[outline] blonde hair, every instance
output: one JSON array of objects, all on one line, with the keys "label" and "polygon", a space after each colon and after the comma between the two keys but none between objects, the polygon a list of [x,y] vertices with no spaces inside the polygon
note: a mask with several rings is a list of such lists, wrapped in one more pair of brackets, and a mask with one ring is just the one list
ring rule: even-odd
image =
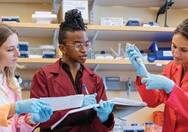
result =
[{"label": "blonde hair", "polygon": [[[18,92],[18,86],[16,85],[15,78],[15,73],[16,65],[14,66],[7,67],[3,67],[3,70],[1,67],[1,70],[3,74],[6,78],[6,80],[8,87],[10,87],[14,92]],[[9,36],[13,34],[17,34],[16,30],[15,30],[8,26],[4,24],[0,24],[0,47],[2,46]]]}]

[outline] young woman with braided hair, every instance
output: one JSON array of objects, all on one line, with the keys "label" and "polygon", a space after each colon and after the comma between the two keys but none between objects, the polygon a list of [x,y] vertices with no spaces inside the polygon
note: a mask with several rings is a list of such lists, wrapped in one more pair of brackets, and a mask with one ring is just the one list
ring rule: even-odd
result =
[{"label": "young woman with braided hair", "polygon": [[[86,60],[87,56],[87,51],[91,44],[90,43],[86,34],[86,26],[83,21],[80,10],[74,9],[65,13],[65,21],[60,25],[59,34],[59,48],[63,54],[62,58],[55,63],[51,65],[41,68],[34,76],[31,88],[31,97],[37,97],[35,98],[46,97],[53,97],[73,95],[80,94],[85,94],[83,105],[84,106],[90,105],[98,103],[102,100],[105,102],[100,105],[100,107],[85,111],[69,116],[53,131],[58,132],[106,132],[112,129],[114,124],[114,120],[112,112],[113,104],[106,101],[107,99],[103,82],[101,78],[83,64]],[[51,131],[50,126],[64,116],[69,110],[65,110],[61,111],[55,112],[50,120],[46,122],[41,124],[41,131],[46,132]]]}]

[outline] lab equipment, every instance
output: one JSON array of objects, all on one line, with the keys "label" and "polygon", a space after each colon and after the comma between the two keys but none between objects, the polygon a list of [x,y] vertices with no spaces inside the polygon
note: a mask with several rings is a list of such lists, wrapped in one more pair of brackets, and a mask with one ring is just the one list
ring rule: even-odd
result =
[{"label": "lab equipment", "polygon": [[29,42],[27,42],[21,41],[23,42],[20,41],[18,45],[19,53],[20,51],[20,56],[18,57],[24,58],[28,58],[29,56]]},{"label": "lab equipment", "polygon": [[122,81],[121,81],[120,77],[116,76],[105,76],[104,75],[103,80],[106,90],[125,90],[126,88],[126,83]]},{"label": "lab equipment", "polygon": [[108,52],[103,50],[102,51],[96,52],[95,55],[95,59],[101,60],[99,59],[104,60],[111,60],[115,58]]},{"label": "lab equipment", "polygon": [[152,127],[153,123],[151,122],[145,122],[144,127],[145,125],[145,132],[151,132],[152,131]]},{"label": "lab equipment", "polygon": [[[134,49],[137,50],[138,54],[140,51],[139,50],[134,44],[126,43],[126,50],[130,49]],[[141,53],[140,52],[141,57],[136,57],[135,60],[136,58],[137,63],[141,63],[142,61],[141,56],[142,57]],[[127,50],[127,52],[128,52],[128,51]]]},{"label": "lab equipment", "polygon": [[127,94],[128,98],[129,96],[131,92],[131,91],[136,90],[136,89],[133,79],[132,81],[130,77],[129,77],[126,83],[127,87]]},{"label": "lab equipment", "polygon": [[150,21],[152,22],[145,23],[144,22],[142,26],[145,27],[159,27],[159,24],[156,22]]},{"label": "lab equipment", "polygon": [[87,58],[90,59],[94,59],[95,58],[94,55],[95,57],[95,52],[93,48],[89,48],[87,52]]},{"label": "lab equipment", "polygon": [[29,56],[29,51],[20,51],[20,56],[18,57],[23,58],[28,58]]},{"label": "lab equipment", "polygon": [[124,26],[124,21],[123,17],[101,17],[100,23],[101,25],[110,26]]},{"label": "lab equipment", "polygon": [[152,22],[148,22],[149,25],[153,27],[159,27],[159,24],[156,22],[150,21]]},{"label": "lab equipment", "polygon": [[28,51],[29,49],[29,42],[21,41],[20,40],[18,45],[19,51]]},{"label": "lab equipment", "polygon": [[126,126],[126,120],[124,119],[118,118],[114,118],[115,122],[114,127],[112,132],[123,132],[124,130],[124,126]]},{"label": "lab equipment", "polygon": [[112,48],[110,48],[110,49],[115,56],[118,57],[120,55]]},{"label": "lab equipment", "polygon": [[113,48],[110,48],[111,51],[114,55],[116,60],[124,59],[122,58],[125,56],[124,52],[122,48],[122,44],[120,43],[118,43],[118,48],[116,52]]},{"label": "lab equipment", "polygon": [[149,73],[146,68],[145,64],[144,64],[142,56],[139,50],[136,46],[128,44],[126,46],[126,51],[130,61],[131,61],[131,62],[133,66],[136,71],[137,75],[141,77],[147,77]]},{"label": "lab equipment", "polygon": [[55,47],[51,45],[43,45],[41,46],[40,47],[40,48],[42,52],[42,57],[45,58],[55,58]]},{"label": "lab equipment", "polygon": [[133,18],[135,19],[131,18],[129,19],[128,20],[126,26],[140,26],[141,24],[140,20],[135,18]]},{"label": "lab equipment", "polygon": [[142,78],[142,83],[145,83],[146,84],[146,88],[149,89],[163,89],[168,93],[170,93],[171,92],[174,85],[175,85],[174,81],[173,81],[166,77],[162,75],[152,74],[150,74],[146,77]]},{"label": "lab equipment", "polygon": [[81,12],[83,19],[85,23],[89,23],[89,10],[88,6],[89,8],[88,4],[89,6],[88,0],[61,0],[60,8],[58,14],[58,20],[59,18],[58,22],[60,22],[64,21],[65,15],[66,12],[72,9],[77,9]]},{"label": "lab equipment", "polygon": [[1,22],[20,22],[20,20],[19,16],[1,16]]},{"label": "lab equipment", "polygon": [[22,89],[23,89],[26,90],[24,89],[30,90],[31,82],[31,80],[23,80],[21,84]]},{"label": "lab equipment", "polygon": [[147,122],[144,124],[145,130],[144,132],[162,132],[162,126],[160,126],[152,122]]},{"label": "lab equipment", "polygon": [[33,13],[32,16],[32,20],[37,23],[42,23],[49,24],[56,20],[57,19],[57,15],[55,14],[50,13],[52,12],[44,11],[35,11],[34,15]]},{"label": "lab equipment", "polygon": [[164,26],[167,27],[168,27],[167,22],[167,10],[171,8],[170,7],[174,4],[174,0],[165,0],[163,4],[159,9],[157,13],[156,20],[157,23],[158,19],[158,18],[160,14],[164,14],[165,12],[165,19]]},{"label": "lab equipment", "polygon": [[124,132],[144,132],[144,127],[136,123],[132,123],[132,124],[124,126]]},{"label": "lab equipment", "polygon": [[171,52],[171,48],[169,47],[158,47],[158,45],[156,41],[153,41],[151,44],[150,48],[149,46],[148,61],[150,62],[154,62],[156,60],[173,60],[173,57]]}]

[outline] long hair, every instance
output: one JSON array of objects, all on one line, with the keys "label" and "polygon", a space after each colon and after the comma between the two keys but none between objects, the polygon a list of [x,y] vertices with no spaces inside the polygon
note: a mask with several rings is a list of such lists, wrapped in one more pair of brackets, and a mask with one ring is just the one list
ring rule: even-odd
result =
[{"label": "long hair", "polygon": [[[5,76],[8,87],[10,87],[14,92],[18,92],[17,89],[18,89],[16,84],[15,83],[14,79],[15,75],[15,73],[16,65],[13,65],[9,67],[8,66],[4,67],[1,67],[1,71],[3,74],[3,76]],[[0,24],[0,47],[4,44],[9,36],[13,34],[17,34],[17,32],[15,30],[8,26],[4,24]]]},{"label": "long hair", "polygon": [[188,39],[188,17],[187,19],[183,21],[180,25],[178,25],[174,32],[174,34],[180,34],[184,36],[184,37]]},{"label": "long hair", "polygon": [[78,9],[74,9],[67,11],[65,14],[65,21],[60,24],[59,34],[58,38],[59,44],[63,44],[65,39],[66,39],[66,34],[67,32],[82,31],[86,31],[86,27],[87,28],[85,24],[84,23],[81,13]]}]

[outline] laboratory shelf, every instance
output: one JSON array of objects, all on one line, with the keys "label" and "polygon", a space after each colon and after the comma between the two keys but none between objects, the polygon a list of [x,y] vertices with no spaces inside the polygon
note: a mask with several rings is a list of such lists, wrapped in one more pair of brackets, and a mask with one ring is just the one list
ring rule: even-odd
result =
[{"label": "laboratory shelf", "polygon": [[[97,6],[95,5],[100,6],[120,6],[133,7],[140,8],[138,7],[142,8],[155,7],[160,7],[164,2],[164,0],[152,0],[154,1],[148,0],[88,0],[89,4],[90,5]],[[0,0],[0,3],[53,3],[53,0]],[[188,7],[188,5],[187,0],[176,0],[174,5],[172,6],[175,8],[184,8]]]},{"label": "laboratory shelf", "polygon": [[8,25],[9,25],[15,28],[26,28],[26,29],[30,28],[45,29],[54,29],[58,28],[59,24],[47,24],[33,23],[24,23],[10,22],[5,23],[7,22],[4,23]]},{"label": "laboratory shelf", "polygon": [[88,25],[89,32],[94,31],[98,32],[97,33],[97,40],[101,40],[118,41],[155,41],[164,42],[168,42],[171,40],[173,33],[173,31],[176,29],[173,27],[151,27],[133,26],[110,26],[92,25]]},{"label": "laboratory shelf", "polygon": [[[87,59],[86,64],[86,65],[92,69],[95,69],[97,66],[97,70],[101,70],[105,71],[106,70],[113,70],[117,71],[126,70],[134,70],[129,60],[128,59],[116,60],[101,60],[91,59]],[[19,58],[17,63],[24,66],[24,69],[36,69],[43,66],[54,63],[55,62],[59,59],[57,58]],[[145,63],[149,69],[153,70],[151,69],[155,68],[155,70],[161,70],[165,65],[169,63],[169,61],[155,61],[155,63],[150,63],[146,61]]]},{"label": "laboratory shelf", "polygon": [[19,36],[26,37],[53,37],[54,33],[55,30],[59,28],[59,24],[46,24],[30,23],[20,23],[12,22],[14,23],[9,22],[8,23],[4,23],[6,24],[16,29],[16,30],[19,34]]},{"label": "laboratory shelf", "polygon": [[[148,0],[94,0],[94,5],[103,6],[122,6],[131,7],[142,8],[155,7],[159,7],[164,4],[164,0],[152,0],[154,1]],[[184,8],[188,7],[188,3],[187,0],[176,0],[173,6],[173,8]]]},{"label": "laboratory shelf", "polygon": [[[135,27],[127,26],[110,26],[92,25],[88,25],[88,35],[90,39],[96,37],[96,40],[100,40],[117,41],[150,41],[169,42],[171,39],[175,28],[173,27],[149,27],[133,26]],[[29,37],[52,37],[54,33],[54,31],[58,29],[59,28],[59,24],[45,24],[27,23],[5,23],[16,29],[20,35],[20,36]]]},{"label": "laboratory shelf", "polygon": [[0,3],[52,3],[53,0],[0,0]]}]

